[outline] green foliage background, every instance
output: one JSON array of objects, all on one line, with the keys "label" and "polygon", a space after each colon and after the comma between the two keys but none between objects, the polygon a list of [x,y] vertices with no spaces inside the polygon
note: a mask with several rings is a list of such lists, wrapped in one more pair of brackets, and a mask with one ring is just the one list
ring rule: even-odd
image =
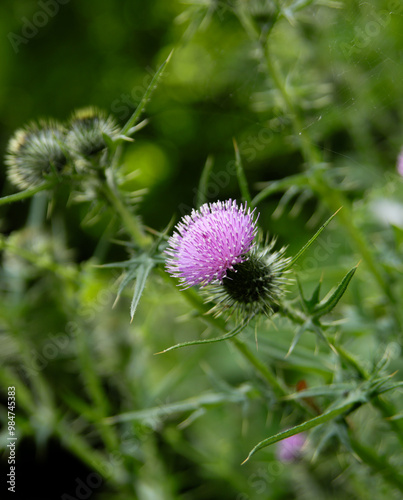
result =
[{"label": "green foliage background", "polygon": [[[396,174],[396,159],[402,145],[403,5],[392,1],[216,1],[68,1],[24,44],[15,39],[43,8],[36,1],[6,0],[0,4],[0,150],[5,152],[8,139],[17,128],[36,118],[49,115],[64,122],[75,109],[93,104],[115,115],[122,125],[128,120],[158,67],[174,48],[174,54],[143,116],[150,122],[126,148],[124,174],[139,173],[124,186],[128,190],[147,189],[138,211],[146,225],[159,231],[195,206],[200,175],[209,155],[214,163],[207,192],[210,201],[241,197],[236,176],[231,173],[234,157],[233,137],[238,143],[250,189],[255,196],[266,183],[311,170],[301,143],[306,140],[320,151],[328,183],[350,203],[353,222],[365,237],[365,245],[387,277],[386,284],[396,303],[375,278],[344,221],[336,218],[297,266],[298,276],[308,297],[321,276],[326,294],[360,259],[364,260],[331,319],[340,322],[331,334],[372,373],[382,359],[388,358],[387,375],[399,370],[393,381],[401,380],[401,330],[402,318],[403,180]],[[310,435],[308,458],[286,466],[277,460],[274,445],[240,466],[256,442],[303,421],[297,411],[274,396],[230,343],[193,347],[158,356],[152,354],[176,343],[217,334],[157,272],[148,282],[133,323],[129,324],[130,289],[114,309],[116,272],[94,266],[126,259],[126,250],[110,241],[120,224],[106,211],[94,225],[82,224],[89,206],[68,204],[69,191],[61,186],[51,205],[52,216],[46,217],[49,200],[44,197],[1,207],[2,259],[0,314],[1,386],[16,385],[17,395],[18,460],[42,463],[50,455],[50,441],[71,453],[88,468],[73,474],[60,462],[54,487],[36,494],[44,498],[62,498],[63,494],[75,495],[77,474],[84,482],[92,471],[104,470],[102,486],[90,489],[94,499],[208,499],[399,498],[401,492],[380,473],[385,456],[397,471],[402,464],[401,448],[376,406],[365,405],[347,419],[357,438],[382,457],[382,462],[363,466],[348,446],[340,422]],[[277,318],[259,323],[257,354],[253,328],[242,333],[244,341],[292,392],[301,379],[310,387],[360,381],[358,376],[311,333],[305,333],[292,354],[286,358],[296,328],[288,320]],[[295,253],[338,206],[328,191],[319,194],[305,184],[301,190],[280,189],[259,203],[260,226]],[[259,53],[259,45],[246,31],[270,30],[274,5],[280,4],[283,16],[275,24],[269,38],[272,61],[284,81],[291,108]],[[130,420],[105,426],[105,417],[138,411]],[[401,418],[400,389],[386,396]],[[314,402],[322,409],[333,399],[332,389]],[[3,195],[13,193],[2,168]],[[171,404],[193,398],[191,407],[172,408]],[[302,120],[296,131],[292,109]],[[322,449],[318,459],[310,461],[315,449]],[[4,446],[7,429],[4,425],[0,442]],[[290,298],[298,296],[296,285],[291,287]],[[6,421],[5,405],[0,416],[3,426]]]}]

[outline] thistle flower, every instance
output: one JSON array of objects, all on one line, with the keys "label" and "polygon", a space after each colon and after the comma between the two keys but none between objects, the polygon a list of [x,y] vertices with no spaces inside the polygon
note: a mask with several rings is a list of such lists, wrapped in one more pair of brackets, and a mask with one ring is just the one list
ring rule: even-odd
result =
[{"label": "thistle flower", "polygon": [[397,161],[397,171],[403,178],[403,149],[402,149],[399,154]]},{"label": "thistle flower", "polygon": [[183,218],[176,228],[177,230],[169,240],[166,252],[169,257],[166,264],[167,271],[179,279],[180,283],[186,288],[196,285],[206,286],[205,295],[208,302],[215,302],[215,306],[209,311],[218,316],[225,311],[238,313],[244,317],[249,318],[253,315],[262,313],[268,316],[275,311],[283,293],[283,287],[286,282],[284,269],[290,260],[283,257],[285,249],[273,252],[274,241],[265,246],[255,241],[257,232],[255,213],[241,204],[239,208],[235,201],[229,201],[203,205],[199,211],[193,210],[192,214]]},{"label": "thistle flower", "polygon": [[114,117],[95,107],[88,107],[75,111],[70,121],[66,142],[76,160],[76,164],[80,170],[88,164],[88,159],[96,155],[106,148],[106,143],[104,138],[104,134],[110,137],[117,136],[119,129]]},{"label": "thistle flower", "polygon": [[8,146],[5,162],[8,166],[8,170],[7,174],[10,182],[20,189],[25,189],[38,186],[44,182],[47,177],[61,172],[67,163],[67,159],[63,149],[63,143],[65,136],[65,131],[62,126],[53,121],[40,121],[39,124],[33,122],[24,128],[17,130],[10,140]]},{"label": "thistle flower", "polygon": [[229,270],[235,270],[234,266],[247,260],[245,256],[252,248],[257,229],[253,213],[245,206],[238,207],[237,202],[230,199],[225,202],[220,201],[210,204],[205,204],[198,210],[193,210],[190,216],[185,216],[177,226],[174,235],[169,239],[166,253],[169,257],[166,266],[168,272],[178,278],[185,289],[198,284],[202,286],[212,282],[221,283]]},{"label": "thistle flower", "polygon": [[303,446],[305,445],[306,439],[304,433],[299,433],[282,440],[278,443],[277,448],[277,457],[279,461],[288,463],[297,461],[301,457],[302,453]]}]

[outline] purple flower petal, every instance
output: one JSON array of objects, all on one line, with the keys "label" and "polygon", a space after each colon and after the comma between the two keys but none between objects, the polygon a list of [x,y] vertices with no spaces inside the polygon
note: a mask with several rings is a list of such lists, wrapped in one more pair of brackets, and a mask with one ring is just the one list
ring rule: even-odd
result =
[{"label": "purple flower petal", "polygon": [[397,170],[399,174],[403,177],[403,151],[402,149],[398,157],[397,162]]},{"label": "purple flower petal", "polygon": [[292,462],[297,460],[301,456],[301,452],[302,448],[305,443],[306,439],[304,433],[300,433],[282,440],[278,443],[277,452],[277,458],[282,462]]},{"label": "purple flower petal", "polygon": [[211,204],[205,204],[198,210],[193,210],[190,216],[183,217],[176,227],[176,231],[169,240],[166,253],[169,257],[166,264],[167,271],[172,275],[178,278],[185,288],[199,284],[203,286],[212,282],[221,282],[229,269],[233,269],[234,264],[246,261],[245,255],[251,250],[257,230],[253,214],[245,205],[239,207],[236,202],[230,199],[224,202],[219,201]]}]

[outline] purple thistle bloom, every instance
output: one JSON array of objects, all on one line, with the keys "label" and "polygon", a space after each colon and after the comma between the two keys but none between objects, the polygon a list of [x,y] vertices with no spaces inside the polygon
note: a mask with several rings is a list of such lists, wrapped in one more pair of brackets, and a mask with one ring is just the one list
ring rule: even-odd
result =
[{"label": "purple thistle bloom", "polygon": [[299,433],[284,439],[278,443],[277,450],[277,457],[279,461],[284,462],[293,462],[297,460],[301,455],[301,451],[305,443],[306,439],[304,433]]},{"label": "purple thistle bloom", "polygon": [[397,170],[399,174],[403,177],[403,149],[402,149],[399,154],[397,161]]},{"label": "purple thistle bloom", "polygon": [[222,282],[228,270],[234,270],[233,266],[248,260],[245,256],[254,246],[253,241],[257,232],[256,222],[253,218],[254,210],[247,209],[246,205],[238,207],[237,202],[230,199],[224,202],[219,201],[211,204],[205,204],[198,210],[193,210],[190,216],[183,217],[176,227],[176,231],[169,240],[166,253],[169,257],[166,264],[167,271],[179,279],[185,289],[198,284],[203,286],[213,282]]}]

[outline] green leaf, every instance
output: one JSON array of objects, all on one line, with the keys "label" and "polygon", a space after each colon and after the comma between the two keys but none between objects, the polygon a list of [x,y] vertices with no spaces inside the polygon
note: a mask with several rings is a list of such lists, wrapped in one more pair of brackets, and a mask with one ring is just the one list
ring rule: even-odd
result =
[{"label": "green leaf", "polygon": [[318,318],[332,311],[339,301],[345,292],[358,266],[356,266],[347,273],[339,284],[334,292],[329,297],[324,299],[314,308],[313,313],[313,317]]},{"label": "green leaf", "polygon": [[317,304],[319,303],[320,297],[320,291],[322,283],[322,278],[321,278],[314,290],[310,299],[306,301],[306,304],[309,311],[312,311]]},{"label": "green leaf", "polygon": [[214,163],[212,156],[208,156],[205,163],[200,180],[198,188],[197,197],[197,208],[203,205],[207,200],[207,191],[209,179],[212,169]]},{"label": "green leaf", "polygon": [[377,395],[382,394],[395,389],[403,387],[403,381],[400,381],[393,384],[388,385],[385,387],[376,391],[376,393]]},{"label": "green leaf", "polygon": [[349,398],[344,404],[326,412],[303,423],[285,431],[281,432],[262,441],[255,446],[250,452],[247,458],[241,463],[243,464],[249,460],[256,452],[268,446],[291,436],[301,433],[337,417],[351,409],[356,402],[360,401],[360,398],[356,397],[357,398]]},{"label": "green leaf", "polygon": [[284,270],[285,271],[291,268],[308,248],[309,248],[318,237],[321,233],[332,220],[341,209],[340,207],[319,229],[314,235],[299,251],[291,260]]},{"label": "green leaf", "polygon": [[350,383],[338,383],[327,385],[314,387],[302,390],[289,395],[283,399],[290,400],[305,398],[309,397],[328,396],[342,395],[346,392],[351,392],[354,388],[354,384]]},{"label": "green leaf", "polygon": [[132,322],[135,313],[142,294],[144,290],[146,282],[150,272],[154,266],[154,261],[149,258],[137,268],[135,286],[132,300],[130,309],[131,321]]},{"label": "green leaf", "polygon": [[250,321],[245,322],[247,323],[243,323],[224,335],[219,337],[217,337],[210,339],[206,339],[186,342],[177,344],[155,354],[162,354],[174,350],[184,347],[196,345],[214,343],[223,341],[234,337],[243,331]]},{"label": "green leaf", "polygon": [[113,304],[112,308],[114,308],[119,300],[121,294],[125,288],[131,281],[135,279],[137,272],[137,267],[130,269],[130,271],[125,275],[123,275],[123,278],[120,283],[119,286],[115,300]]},{"label": "green leaf", "polygon": [[233,139],[233,143],[235,152],[236,170],[238,182],[243,201],[247,203],[250,208],[252,203],[251,197],[247,181],[243,167],[241,156],[239,150],[237,143],[235,139]]},{"label": "green leaf", "polygon": [[300,338],[306,329],[306,325],[302,325],[296,332],[294,336],[293,340],[287,353],[285,357],[286,358],[291,355]]},{"label": "green leaf", "polygon": [[159,68],[153,77],[148,87],[136,109],[125,125],[121,131],[121,136],[127,136],[130,130],[137,122],[140,116],[151,96],[153,92],[156,87],[159,80],[164,71],[166,66],[170,59],[172,55],[173,51],[172,50],[168,57]]},{"label": "green leaf", "polygon": [[309,181],[307,175],[304,173],[288,177],[284,179],[277,181],[273,181],[266,185],[265,185],[264,189],[253,198],[251,205],[254,209],[259,203],[272,194],[289,189],[291,187],[295,186],[302,187],[300,188],[309,186]]},{"label": "green leaf", "polygon": [[181,401],[158,406],[146,409],[124,413],[104,419],[105,424],[114,424],[119,422],[132,421],[144,421],[151,420],[153,421],[165,418],[172,415],[191,411],[195,411],[201,408],[216,406],[225,403],[237,403],[246,401],[250,393],[255,391],[248,383],[230,391],[232,393],[209,393],[194,397]]}]

